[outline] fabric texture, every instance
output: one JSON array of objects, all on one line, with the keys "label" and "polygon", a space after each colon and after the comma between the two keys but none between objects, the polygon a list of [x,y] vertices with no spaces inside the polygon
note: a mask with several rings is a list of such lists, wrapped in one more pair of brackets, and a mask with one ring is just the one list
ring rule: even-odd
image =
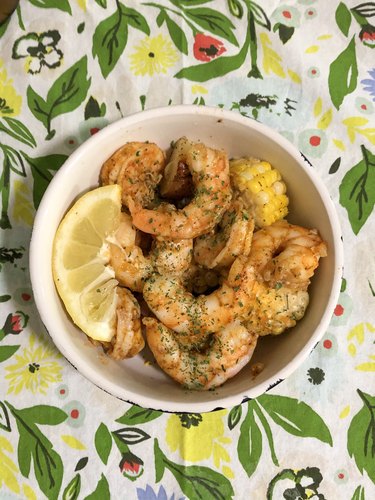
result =
[{"label": "fabric texture", "polygon": [[[21,0],[18,8],[0,28],[0,160],[1,164],[0,325],[0,498],[176,500],[183,499],[375,499],[375,220],[373,214],[375,195],[375,2],[347,1],[158,0],[154,2],[99,0]],[[327,333],[305,362],[287,379],[257,399],[232,408],[204,414],[169,414],[140,408],[111,397],[82,377],[59,353],[50,340],[35,308],[28,270],[28,249],[35,212],[50,180],[72,151],[107,124],[144,109],[183,103],[224,107],[265,123],[284,135],[311,161],[333,199],[342,226],[345,262],[341,293]]]}]

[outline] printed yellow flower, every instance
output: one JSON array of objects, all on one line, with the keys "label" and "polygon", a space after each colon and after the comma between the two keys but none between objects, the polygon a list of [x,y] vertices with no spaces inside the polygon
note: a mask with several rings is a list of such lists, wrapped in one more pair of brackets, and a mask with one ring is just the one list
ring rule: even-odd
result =
[{"label": "printed yellow flower", "polygon": [[191,89],[193,94],[207,94],[208,92],[208,91],[204,86],[196,84],[194,84],[193,86],[192,84],[192,89]]},{"label": "printed yellow flower", "polygon": [[135,75],[147,75],[151,76],[155,73],[166,73],[168,68],[174,65],[179,58],[178,54],[173,47],[169,39],[160,34],[158,36],[152,37],[145,37],[135,48],[135,52],[130,57],[131,62],[130,66]]},{"label": "printed yellow flower", "polygon": [[23,483],[22,487],[24,495],[24,498],[27,500],[37,500],[37,497],[34,491],[28,484],[24,483]]},{"label": "printed yellow flower", "polygon": [[9,384],[8,393],[13,393],[18,394],[24,389],[32,392],[33,394],[38,393],[45,394],[49,384],[61,381],[62,377],[61,373],[62,367],[55,361],[62,356],[54,350],[48,343],[44,341],[37,340],[33,333],[30,337],[29,346],[23,349],[21,354],[16,354],[12,357],[17,361],[5,368],[8,373],[5,378],[9,380]]},{"label": "printed yellow flower", "polygon": [[17,94],[13,86],[13,79],[8,79],[3,60],[0,59],[0,116],[15,116],[19,114],[21,108],[22,100],[21,96]]},{"label": "printed yellow flower", "polygon": [[222,445],[231,443],[231,439],[224,436],[224,425],[223,418],[227,411],[223,410],[221,411],[202,414],[174,414],[169,417],[166,428],[166,441],[171,451],[178,451],[181,457],[185,460],[195,462],[207,459],[213,456],[214,465],[220,468],[220,461],[230,462],[230,457],[227,451]]},{"label": "printed yellow flower", "polygon": [[19,473],[18,468],[11,458],[7,455],[14,452],[12,444],[4,437],[0,436],[0,461],[1,465],[0,470],[0,490],[4,486],[16,494],[20,492],[20,488],[16,476]]}]

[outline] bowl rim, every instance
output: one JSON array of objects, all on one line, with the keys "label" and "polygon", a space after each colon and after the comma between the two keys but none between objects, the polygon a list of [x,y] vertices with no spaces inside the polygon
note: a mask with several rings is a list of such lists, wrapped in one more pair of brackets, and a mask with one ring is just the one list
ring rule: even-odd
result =
[{"label": "bowl rim", "polygon": [[[178,105],[160,107],[134,113],[111,123],[84,142],[68,157],[49,183],[36,212],[33,225],[29,251],[29,261],[30,277],[37,311],[52,341],[67,360],[79,373],[99,388],[121,400],[147,408],[168,412],[197,412],[201,413],[235,406],[242,402],[259,396],[289,376],[302,364],[324,335],[330,322],[340,292],[343,267],[343,248],[340,223],[334,204],[327,189],[322,180],[307,158],[291,143],[277,131],[262,123],[236,112],[217,107],[182,104]],[[203,115],[240,124],[266,135],[284,149],[303,169],[319,192],[329,221],[334,243],[335,266],[330,294],[322,317],[319,324],[308,341],[292,360],[274,375],[242,394],[222,396],[205,401],[193,402],[167,402],[145,396],[132,391],[123,390],[119,391],[116,386],[93,370],[77,356],[68,353],[58,335],[53,335],[50,330],[52,321],[42,306],[42,285],[38,280],[38,266],[41,262],[38,258],[37,246],[49,206],[53,199],[60,177],[65,175],[66,170],[90,149],[92,143],[99,140],[103,142],[117,129],[157,118],[179,114],[197,116]]]}]

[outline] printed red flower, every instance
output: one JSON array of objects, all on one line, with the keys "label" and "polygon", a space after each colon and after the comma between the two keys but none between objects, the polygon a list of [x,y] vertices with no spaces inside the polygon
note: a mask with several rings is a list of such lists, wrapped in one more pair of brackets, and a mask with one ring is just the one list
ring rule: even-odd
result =
[{"label": "printed red flower", "polygon": [[12,331],[17,334],[22,330],[21,323],[20,319],[21,319],[19,315],[12,315],[11,317],[11,321]]},{"label": "printed red flower", "polygon": [[193,48],[194,57],[198,60],[206,62],[218,57],[224,53],[226,49],[222,42],[210,36],[199,33],[195,36]]},{"label": "printed red flower", "polygon": [[28,320],[28,316],[20,311],[15,312],[17,313],[10,313],[7,317],[2,329],[3,336],[11,334],[16,335],[22,332],[23,328],[27,325]]},{"label": "printed red flower", "polygon": [[123,454],[122,458],[119,465],[120,470],[124,477],[126,477],[132,481],[136,480],[139,477],[143,474],[144,469],[143,465],[144,465],[143,461],[138,457],[129,451]]},{"label": "printed red flower", "polygon": [[370,25],[365,25],[362,29],[359,35],[360,40],[364,43],[363,44],[371,48],[375,48],[375,27],[374,27]]}]

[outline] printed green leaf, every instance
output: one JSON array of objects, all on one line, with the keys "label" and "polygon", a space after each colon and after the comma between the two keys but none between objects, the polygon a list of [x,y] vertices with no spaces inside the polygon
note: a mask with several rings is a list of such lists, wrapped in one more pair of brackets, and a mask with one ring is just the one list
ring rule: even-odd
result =
[{"label": "printed green leaf", "polygon": [[374,2],[364,2],[352,8],[351,10],[358,15],[366,19],[375,16],[375,6]]},{"label": "printed green leaf", "polygon": [[352,18],[350,11],[346,5],[342,2],[341,1],[336,10],[335,15],[336,22],[339,28],[343,34],[347,37],[349,32],[350,27]]},{"label": "printed green leaf", "polygon": [[186,55],[188,54],[188,42],[186,36],[184,32],[178,25],[175,21],[165,14],[165,20],[169,34],[173,43],[179,51]]},{"label": "printed green leaf", "polygon": [[29,0],[31,4],[32,4],[37,7],[44,8],[55,8],[68,13],[71,14],[71,10],[70,5],[68,0]]},{"label": "printed green leaf", "polygon": [[7,432],[10,432],[11,430],[9,415],[8,411],[6,407],[2,401],[0,401],[0,429],[1,429]]},{"label": "printed green leaf", "polygon": [[126,412],[123,416],[117,419],[116,422],[121,424],[128,425],[136,425],[146,423],[158,418],[162,415],[162,412],[156,410],[146,409],[140,407],[136,405],[132,405]]},{"label": "printed green leaf", "polygon": [[354,233],[358,234],[360,230],[371,214],[373,210],[375,202],[375,156],[362,145],[361,147],[363,158],[360,162],[351,168],[345,175],[342,180],[339,188],[340,198],[339,200],[341,205],[346,208],[351,226]]},{"label": "printed green leaf", "polygon": [[55,154],[49,155],[42,157],[32,158],[24,153],[22,154],[29,164],[30,166],[33,179],[33,200],[35,208],[37,208],[47,187],[53,176],[53,172],[57,171],[67,159],[67,155]]},{"label": "printed green leaf", "polygon": [[328,82],[329,90],[332,102],[337,109],[339,109],[345,97],[356,89],[357,85],[358,73],[355,45],[355,37],[353,36],[346,49],[331,63],[329,71]]},{"label": "printed green leaf", "polygon": [[177,6],[185,6],[187,7],[191,6],[200,5],[212,2],[214,0],[170,0],[171,2],[172,3]]},{"label": "printed green leaf", "polygon": [[271,417],[277,425],[281,426],[284,430],[293,435],[300,437],[313,437],[332,446],[332,438],[329,430],[322,418],[309,406],[305,403],[296,399],[290,397],[265,394],[256,399],[257,401]]},{"label": "printed green leaf", "polygon": [[341,157],[338,157],[332,164],[330,168],[328,173],[331,174],[336,173],[340,166],[341,162]]},{"label": "printed green leaf", "polygon": [[87,56],[84,56],[61,75],[52,85],[47,95],[47,100],[46,100],[49,111],[50,117],[53,118],[61,114],[73,111],[85,100],[91,82],[91,78],[87,78]]},{"label": "printed green leaf", "polygon": [[28,86],[27,91],[27,98],[28,106],[33,115],[47,128],[49,111],[48,113],[48,106],[45,100],[34,91],[31,86]]},{"label": "printed green leaf", "polygon": [[8,135],[25,144],[32,147],[36,147],[36,143],[34,137],[25,125],[17,119],[8,117],[3,117],[5,124],[2,122],[0,122],[0,131],[7,133]]},{"label": "printed green leaf", "polygon": [[63,493],[62,500],[77,500],[81,489],[81,478],[80,474],[76,474],[66,487]]},{"label": "printed green leaf", "polygon": [[10,185],[10,178],[11,170],[10,166],[9,159],[6,155],[4,155],[3,162],[3,166],[2,171],[0,175],[0,182],[1,202],[2,204],[1,211],[0,228],[5,229],[11,228],[11,225],[8,214],[9,201]]},{"label": "printed green leaf", "polygon": [[228,17],[216,10],[202,7],[198,7],[184,10],[185,15],[205,30],[210,32],[217,36],[225,39],[236,46],[238,46],[238,43],[233,31],[235,27]]},{"label": "printed green leaf", "polygon": [[0,24],[0,39],[4,34],[9,24],[11,17],[9,16],[4,22]]},{"label": "printed green leaf", "polygon": [[32,451],[32,447],[36,444],[31,441],[28,441],[28,431],[21,426],[17,428],[19,432],[18,453],[18,462],[20,471],[23,476],[28,478],[30,473],[31,467]]},{"label": "printed green leaf", "polygon": [[144,441],[150,439],[150,435],[141,429],[133,428],[126,427],[112,432],[115,434],[119,440],[128,445],[133,445]]},{"label": "printed green leaf", "polygon": [[156,23],[158,27],[161,27],[163,23],[165,20],[167,14],[166,14],[165,10],[161,9],[156,19]]},{"label": "printed green leaf", "polygon": [[280,23],[276,23],[278,24],[275,24],[273,30],[274,32],[278,31],[279,37],[283,44],[287,43],[287,42],[293,35],[295,30],[293,27],[289,27],[284,25]]},{"label": "printed green leaf", "polygon": [[102,473],[101,477],[97,484],[96,488],[90,495],[86,496],[84,500],[110,500],[110,493],[109,486],[108,482],[106,478]]},{"label": "printed green leaf", "polygon": [[258,425],[255,420],[254,415],[254,405],[257,404],[253,401],[248,401],[248,411],[246,416],[240,427],[240,435],[238,441],[237,449],[239,461],[249,477],[254,473],[258,465],[262,452],[262,435]]},{"label": "printed green leaf", "polygon": [[7,294],[3,294],[5,295],[0,295],[0,303],[6,302],[10,300],[11,299],[11,295]]},{"label": "printed green leaf", "polygon": [[252,1],[250,2],[249,3],[249,8],[252,13],[253,14],[255,23],[269,30],[271,29],[271,23],[262,7],[258,4]]},{"label": "printed green leaf", "polygon": [[132,8],[127,7],[120,3],[121,12],[126,18],[128,25],[134,28],[139,30],[147,35],[150,35],[150,30],[149,26],[145,17],[136,10]]},{"label": "printed green leaf", "polygon": [[18,20],[19,27],[24,31],[26,31],[26,29],[22,18],[21,7],[19,2],[16,9],[16,12]]},{"label": "printed green leaf", "polygon": [[53,500],[57,499],[61,486],[63,474],[63,466],[61,458],[53,448],[51,443],[32,420],[28,420],[28,416],[31,409],[27,408],[19,411],[8,402],[5,403],[15,419],[19,433],[18,452],[18,461],[21,473],[26,477],[29,477],[31,463],[33,463],[35,477],[41,490],[47,498]]},{"label": "printed green leaf", "polygon": [[244,11],[243,7],[240,1],[241,0],[229,0],[227,1],[229,9],[232,15],[239,19],[242,19]]},{"label": "printed green leaf", "polygon": [[375,397],[362,392],[358,389],[357,391],[363,402],[363,407],[353,418],[348,429],[347,442],[347,447],[349,456],[354,458],[358,469],[362,474],[365,470],[370,478],[375,484]]},{"label": "printed green leaf", "polygon": [[258,418],[261,425],[262,426],[266,436],[270,450],[271,456],[273,463],[277,466],[279,466],[278,458],[277,458],[275,450],[273,437],[271,428],[266,418],[259,405],[255,403],[254,408],[254,413]]},{"label": "printed green leaf", "polygon": [[94,438],[95,446],[96,450],[100,458],[105,465],[107,464],[109,455],[112,447],[112,437],[110,432],[105,424],[101,423],[98,428],[95,434],[95,440]]},{"label": "printed green leaf", "polygon": [[0,144],[0,148],[3,152],[4,156],[4,161],[8,162],[9,169],[25,178],[26,173],[22,157],[18,151],[13,148],[9,146]]},{"label": "printed green leaf", "polygon": [[107,8],[107,0],[95,0],[96,3],[103,8]]},{"label": "printed green leaf", "polygon": [[112,434],[113,440],[118,449],[121,454],[122,455],[123,455],[130,452],[130,450],[129,446],[122,441],[114,432],[110,433]]},{"label": "printed green leaf", "polygon": [[28,102],[31,110],[35,117],[43,123],[47,130],[48,134],[46,140],[51,139],[55,133],[51,128],[51,120],[59,115],[73,111],[84,101],[91,83],[91,78],[87,78],[87,56],[84,56],[61,75],[52,85],[48,93],[45,101],[29,86],[27,90]]},{"label": "printed green leaf", "polygon": [[230,56],[222,56],[209,62],[196,65],[184,68],[174,75],[177,78],[185,78],[192,81],[200,82],[204,82],[217,77],[223,76],[237,69],[243,65],[247,55],[250,43],[250,34],[247,32],[246,38],[242,47],[237,54]]},{"label": "printed green leaf", "polygon": [[223,475],[207,467],[201,466],[185,466],[169,461],[160,448],[157,439],[154,440],[154,451],[156,474],[156,482],[159,482],[163,476],[166,468],[172,473],[179,485],[183,493],[190,499],[206,499],[211,498],[217,500],[228,500],[232,498],[234,494],[230,481]]},{"label": "printed green leaf", "polygon": [[242,405],[237,405],[231,409],[229,414],[228,417],[228,426],[231,431],[239,422],[241,418],[242,414]]},{"label": "printed green leaf", "polygon": [[78,461],[76,466],[74,470],[76,472],[80,471],[81,470],[87,465],[88,461],[88,457],[83,457]]},{"label": "printed green leaf", "polygon": [[100,117],[101,115],[101,110],[99,104],[97,100],[91,96],[90,97],[85,107],[84,116],[85,120],[88,120],[89,118],[96,117]]},{"label": "printed green leaf", "polygon": [[[0,362],[3,362],[10,358],[15,352],[19,349],[20,345],[13,345],[9,346],[0,346]],[[1,426],[1,421],[0,424]]]},{"label": "printed green leaf", "polygon": [[18,410],[18,414],[27,422],[33,422],[34,424],[47,425],[57,425],[65,421],[69,417],[64,411],[59,408],[53,406],[45,405],[37,405],[35,406],[20,410]]},{"label": "printed green leaf", "polygon": [[365,492],[364,487],[360,485],[361,486],[358,486],[354,492],[354,493],[351,500],[365,500]]},{"label": "printed green leaf", "polygon": [[121,7],[110,16],[98,24],[93,36],[93,41],[92,54],[94,58],[98,58],[99,65],[104,78],[106,78],[114,68],[125,48],[127,43],[128,33],[128,25],[125,17],[122,13]]}]

